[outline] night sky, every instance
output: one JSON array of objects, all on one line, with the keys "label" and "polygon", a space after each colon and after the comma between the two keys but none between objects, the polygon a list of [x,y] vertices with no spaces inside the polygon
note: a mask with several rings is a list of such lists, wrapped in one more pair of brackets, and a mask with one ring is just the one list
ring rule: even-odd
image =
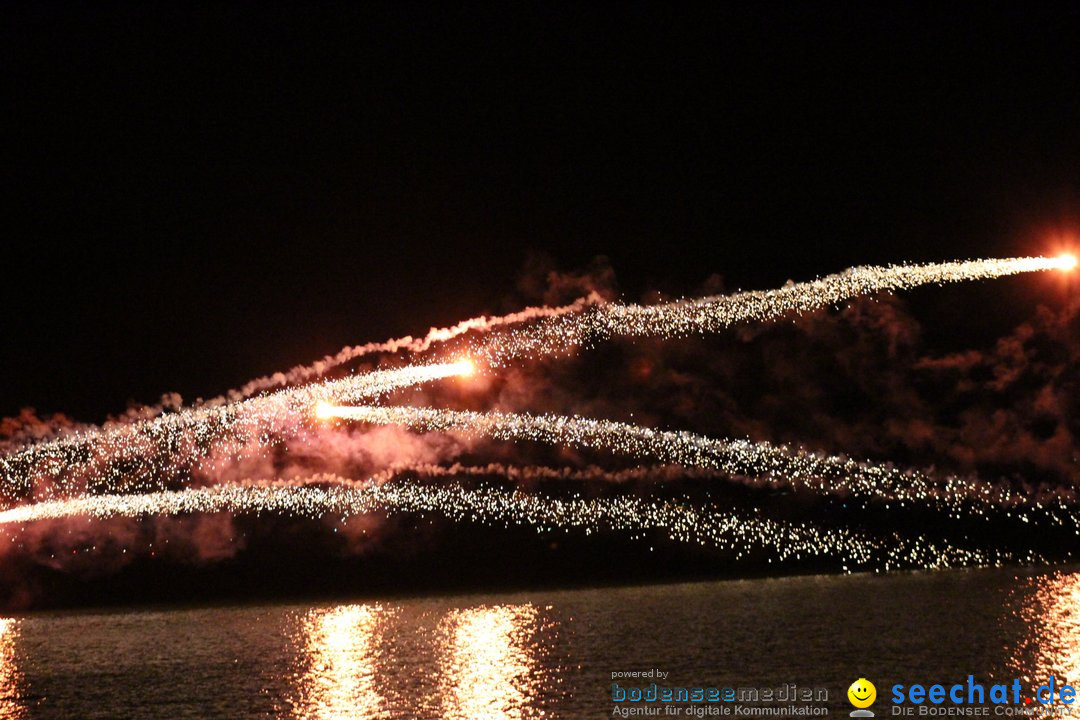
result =
[{"label": "night sky", "polygon": [[[779,4],[694,13],[664,3],[598,7],[540,4],[455,11],[420,5],[250,4],[193,8],[185,4],[75,5],[30,3],[7,7],[0,31],[3,249],[0,259],[0,417],[30,406],[93,421],[168,391],[207,398],[259,375],[313,360],[346,345],[423,331],[471,316],[520,308],[519,277],[540,255],[564,270],[607,256],[626,300],[652,289],[687,294],[718,272],[729,287],[770,287],[859,264],[1045,253],[1080,228],[1080,99],[1076,42],[1080,10],[1027,5],[952,5],[945,11]],[[911,300],[923,320],[940,319],[940,342],[987,343],[1049,297],[1047,283],[1028,277]]]}]

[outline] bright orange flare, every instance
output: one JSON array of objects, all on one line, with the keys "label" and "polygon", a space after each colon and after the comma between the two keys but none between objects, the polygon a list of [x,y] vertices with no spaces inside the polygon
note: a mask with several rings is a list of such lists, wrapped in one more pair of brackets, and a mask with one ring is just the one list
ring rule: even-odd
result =
[{"label": "bright orange flare", "polygon": [[315,415],[317,419],[322,420],[333,418],[335,415],[335,406],[325,401],[321,400],[316,403],[315,410]]},{"label": "bright orange flare", "polygon": [[477,369],[475,364],[470,358],[464,358],[451,364],[451,368],[455,371],[454,374],[461,377],[468,377],[474,375]]},{"label": "bright orange flare", "polygon": [[1064,253],[1057,256],[1058,267],[1063,270],[1072,270],[1077,267],[1078,261],[1077,257],[1070,253]]},{"label": "bright orange flare", "polygon": [[[476,364],[470,358],[464,358],[453,363],[439,364],[419,367],[414,369],[424,371],[429,374],[429,379],[435,379],[451,377],[469,377],[475,374],[477,370]],[[357,419],[357,413],[362,414],[363,408],[358,409],[349,405],[340,405],[327,400],[318,400],[314,407],[314,415],[318,420],[341,419]]]}]

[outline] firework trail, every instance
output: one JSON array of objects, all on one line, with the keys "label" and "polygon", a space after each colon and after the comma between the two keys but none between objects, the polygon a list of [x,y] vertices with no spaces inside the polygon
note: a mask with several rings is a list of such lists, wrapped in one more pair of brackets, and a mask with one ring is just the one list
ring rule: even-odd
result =
[{"label": "firework trail", "polygon": [[512,482],[551,481],[601,481],[608,484],[619,484],[638,480],[667,481],[723,477],[728,475],[719,471],[702,468],[689,468],[678,465],[660,465],[642,466],[617,470],[609,470],[596,466],[556,468],[538,465],[514,465],[494,462],[482,465],[415,463],[394,465],[372,476],[371,482],[384,483],[404,475],[438,478],[471,476],[476,477],[498,477]]},{"label": "firework trail", "polygon": [[[908,538],[893,534],[881,539],[845,528],[823,529],[808,523],[778,521],[755,514],[726,511],[713,505],[697,508],[687,502],[646,500],[627,495],[611,498],[563,498],[488,487],[469,489],[458,484],[434,485],[413,482],[357,483],[327,474],[299,481],[252,484],[234,484],[132,495],[100,495],[42,502],[0,512],[0,525],[83,516],[97,519],[220,512],[239,514],[283,513],[316,519],[383,513],[439,514],[453,521],[505,527],[516,526],[532,527],[540,534],[577,530],[590,534],[607,531],[630,532],[635,539],[645,539],[649,533],[661,532],[670,540],[729,552],[735,561],[753,556],[771,563],[829,558],[846,570],[933,569],[957,566],[994,565],[1015,561],[1046,562],[1033,552],[1019,556],[1003,551],[971,549],[922,537]],[[476,468],[476,474],[484,474],[488,468]]]},{"label": "firework trail", "polygon": [[268,453],[273,447],[311,423],[311,406],[323,401],[354,401],[378,396],[394,389],[445,378],[472,374],[473,366],[467,361],[417,366],[375,372],[284,390],[235,403],[186,409],[136,423],[120,423],[89,431],[78,431],[62,438],[29,446],[0,459],[0,497],[9,501],[31,496],[41,499],[67,496],[79,492],[114,492],[124,489],[139,491],[167,488],[170,483],[186,481],[192,472],[214,472],[220,463],[240,460],[243,453]]},{"label": "firework trail", "polygon": [[495,367],[502,367],[512,360],[561,353],[578,346],[590,346],[613,337],[650,337],[667,338],[719,331],[738,323],[750,321],[773,321],[790,314],[804,313],[867,294],[916,288],[920,286],[989,279],[1032,272],[1073,269],[1078,261],[1071,254],[1058,257],[1028,257],[958,261],[928,264],[856,267],[809,282],[790,283],[779,289],[747,291],[728,295],[688,299],[648,306],[629,304],[607,304],[591,305],[580,313],[570,313],[546,318],[528,327],[510,329],[470,347],[469,353]]},{"label": "firework trail", "polygon": [[939,481],[914,470],[905,471],[848,458],[741,439],[715,439],[683,431],[664,431],[624,423],[571,416],[441,410],[434,408],[361,406],[356,407],[324,406],[320,416],[378,424],[398,424],[425,431],[454,431],[501,440],[526,440],[605,451],[737,476],[751,476],[776,486],[806,489],[828,495],[909,506],[930,506],[947,512],[950,517],[981,515],[989,519],[988,511],[999,511],[1027,522],[1041,518],[1080,530],[1080,521],[1061,497],[1048,497],[1032,503],[1030,498],[1015,492],[1004,483],[994,484],[949,476]]},{"label": "firework trail", "polygon": [[587,308],[604,302],[600,296],[594,293],[568,305],[556,307],[529,307],[517,312],[501,316],[480,316],[468,319],[446,328],[431,328],[423,338],[404,337],[343,348],[337,353],[305,366],[296,366],[285,372],[280,372],[252,380],[240,388],[229,392],[229,399],[234,400],[242,399],[276,387],[300,383],[322,376],[327,371],[364,356],[376,354],[406,352],[413,354],[425,352],[434,346],[473,332],[488,333],[500,327],[571,314],[579,313]]},{"label": "firework trail", "polygon": [[[315,519],[334,514],[349,516],[373,511],[372,498],[379,497],[378,489],[400,478],[459,478],[463,477],[484,478],[496,477],[513,482],[519,480],[597,480],[614,483],[645,478],[687,478],[687,470],[677,466],[656,466],[610,471],[594,466],[583,468],[508,465],[500,463],[478,465],[418,463],[392,466],[363,480],[348,479],[332,474],[320,474],[305,478],[253,480],[230,484],[224,483],[206,487],[138,494],[115,494],[89,495],[22,505],[0,512],[0,525],[73,517],[107,518],[162,514],[172,515],[197,512],[267,512],[275,510]],[[399,484],[394,491],[408,486]],[[425,488],[417,484],[416,492]],[[406,497],[395,493],[389,497]],[[349,491],[343,494],[336,492],[343,489]],[[325,492],[328,485],[333,492]]]},{"label": "firework trail", "polygon": [[781,288],[682,300],[649,306],[609,303],[595,293],[562,307],[533,307],[503,316],[482,316],[466,320],[448,328],[432,328],[424,338],[415,339],[410,336],[346,348],[311,365],[295,367],[289,371],[259,378],[230,393],[230,399],[242,398],[277,386],[307,381],[343,364],[369,354],[401,352],[420,353],[473,332],[487,336],[468,345],[469,353],[498,368],[514,359],[566,352],[577,346],[588,346],[612,337],[667,337],[719,331],[739,322],[776,320],[789,314],[807,312],[862,295],[915,288],[919,286],[997,278],[1022,273],[1074,269],[1076,258],[1065,255],[1057,257],[1027,257],[906,265],[856,267],[809,282],[789,283]]},{"label": "firework trail", "polygon": [[[193,471],[210,474],[220,469],[218,462],[234,461],[244,453],[269,454],[283,440],[311,423],[309,408],[320,402],[358,402],[398,388],[471,372],[470,364],[458,362],[378,371],[281,390],[241,401],[212,403],[130,423],[120,423],[88,431],[75,431],[60,439],[32,445],[0,458],[0,499],[10,502],[29,497],[46,500],[84,492],[149,491],[188,481]],[[616,335],[665,337],[718,330],[740,321],[776,319],[788,313],[806,311],[864,293],[1073,267],[1074,257],[979,260],[923,265],[855,268],[808,283],[790,284],[778,290],[746,292],[650,306],[600,304],[595,296],[561,308],[533,308],[501,318],[477,318],[444,330],[432,330],[424,340],[405,339],[351,349],[338,355],[345,360],[369,352],[404,349],[417,352],[473,331],[491,333],[485,344],[475,348],[477,356],[498,367],[513,358],[560,352]],[[763,453],[754,461],[774,473],[799,469],[791,460],[780,462],[777,454]],[[291,372],[294,380],[320,373],[330,366],[325,362]],[[672,461],[693,465],[693,448],[686,447],[686,453],[672,456]],[[258,391],[258,381],[239,394]]]}]

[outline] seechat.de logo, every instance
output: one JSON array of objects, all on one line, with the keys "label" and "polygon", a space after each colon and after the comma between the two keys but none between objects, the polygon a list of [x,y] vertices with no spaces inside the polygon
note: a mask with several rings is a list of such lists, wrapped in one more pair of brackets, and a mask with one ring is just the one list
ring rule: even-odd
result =
[{"label": "seechat.de logo", "polygon": [[849,701],[856,709],[850,713],[850,717],[874,717],[874,713],[866,708],[873,704],[876,698],[876,688],[871,682],[864,678],[858,678],[848,689],[847,694]]}]

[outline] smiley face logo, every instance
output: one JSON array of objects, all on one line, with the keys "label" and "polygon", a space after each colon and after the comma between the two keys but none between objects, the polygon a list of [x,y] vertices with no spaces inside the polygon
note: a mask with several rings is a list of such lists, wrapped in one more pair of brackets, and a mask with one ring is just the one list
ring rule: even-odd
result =
[{"label": "smiley face logo", "polygon": [[857,708],[867,708],[876,700],[876,688],[871,682],[864,678],[860,678],[849,686],[847,693],[848,698],[852,705]]}]

